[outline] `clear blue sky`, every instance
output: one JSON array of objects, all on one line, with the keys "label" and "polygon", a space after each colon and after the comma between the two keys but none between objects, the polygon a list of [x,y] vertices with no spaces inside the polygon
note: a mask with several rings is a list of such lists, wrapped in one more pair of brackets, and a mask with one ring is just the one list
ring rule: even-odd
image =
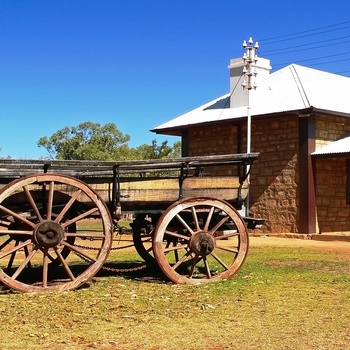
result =
[{"label": "clear blue sky", "polygon": [[242,57],[242,42],[251,36],[260,43],[259,55],[269,59],[274,70],[293,63],[350,76],[350,0],[325,1],[297,0],[244,1],[238,0],[31,0],[0,0],[0,157],[37,158],[46,156],[46,151],[36,145],[40,137],[47,136],[66,126],[75,126],[84,121],[116,124],[120,131],[131,136],[130,146],[135,147],[144,143],[150,144],[154,138],[160,142],[167,138],[171,144],[179,139],[159,136],[148,130],[230,91],[228,67],[231,58]]}]

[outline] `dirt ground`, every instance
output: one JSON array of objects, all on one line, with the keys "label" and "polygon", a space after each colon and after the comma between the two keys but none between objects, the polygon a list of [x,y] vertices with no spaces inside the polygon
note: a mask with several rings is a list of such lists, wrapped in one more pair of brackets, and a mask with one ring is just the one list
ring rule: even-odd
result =
[{"label": "dirt ground", "polygon": [[[328,249],[332,249],[349,250],[349,256],[350,254],[350,233],[348,234],[338,234],[316,235],[311,235],[307,236],[296,234],[259,234],[255,235],[250,234],[249,241],[251,246],[275,246],[298,247],[311,247]],[[122,235],[124,236],[115,238],[115,245],[121,244],[122,245],[129,245],[132,241],[132,237],[128,235]]]},{"label": "dirt ground", "polygon": [[256,236],[250,237],[250,247],[259,246],[268,246],[291,247],[311,248],[318,249],[323,249],[326,251],[338,251],[344,253],[348,256],[350,261],[350,235],[314,235],[308,239],[303,239],[295,237],[285,236],[287,237],[274,236],[262,235],[260,236]]}]

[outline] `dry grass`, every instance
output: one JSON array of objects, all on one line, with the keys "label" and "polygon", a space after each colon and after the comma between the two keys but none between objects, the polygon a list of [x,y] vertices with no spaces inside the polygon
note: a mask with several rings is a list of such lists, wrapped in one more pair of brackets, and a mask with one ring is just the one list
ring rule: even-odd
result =
[{"label": "dry grass", "polygon": [[[253,238],[248,259],[239,274],[233,280],[199,286],[181,286],[168,283],[150,269],[116,275],[104,270],[96,277],[91,285],[76,291],[61,293],[28,294],[4,293],[0,295],[1,325],[0,342],[2,350],[29,349],[73,350],[78,349],[172,350],[179,349],[193,350],[252,349],[266,350],[283,349],[350,349],[350,243],[333,244],[329,242],[315,242],[287,239]],[[141,264],[135,253],[118,251],[113,253],[118,257],[116,266]]]}]

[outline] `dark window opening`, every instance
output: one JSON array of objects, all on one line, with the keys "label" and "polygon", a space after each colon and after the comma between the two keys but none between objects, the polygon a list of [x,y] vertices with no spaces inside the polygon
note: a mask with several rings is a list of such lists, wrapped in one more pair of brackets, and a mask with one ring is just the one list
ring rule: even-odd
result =
[{"label": "dark window opening", "polygon": [[347,177],[346,178],[346,203],[349,204],[350,204],[350,159],[347,160],[346,173]]}]

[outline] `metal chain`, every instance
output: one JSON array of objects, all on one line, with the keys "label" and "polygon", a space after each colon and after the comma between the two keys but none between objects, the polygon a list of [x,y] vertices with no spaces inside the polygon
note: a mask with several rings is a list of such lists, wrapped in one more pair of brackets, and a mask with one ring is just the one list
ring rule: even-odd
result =
[{"label": "metal chain", "polygon": [[[138,267],[128,268],[115,268],[104,266],[101,267],[102,270],[112,272],[121,273],[138,271],[146,268],[148,264],[145,264]],[[99,250],[99,248],[74,244],[76,247],[88,250]],[[91,263],[91,261],[87,259],[79,253],[75,252],[76,255],[84,261],[88,263]],[[118,250],[134,246],[134,243],[130,245],[121,247],[116,247],[110,249],[112,250]]]},{"label": "metal chain", "polygon": [[[87,246],[75,244],[73,245],[76,246],[76,247],[88,250],[99,250],[99,248]],[[126,248],[133,247],[134,245],[135,244],[130,244],[130,245],[119,247],[111,247],[111,249],[109,249],[114,251],[116,250],[120,250]]]},{"label": "metal chain", "polygon": [[[128,268],[115,268],[104,266],[101,267],[102,270],[112,272],[121,273],[138,271],[146,268],[148,264],[144,264],[138,267]],[[91,263],[90,260],[89,260],[80,254],[76,252],[74,253],[84,261],[88,263]]]},{"label": "metal chain", "polygon": [[107,271],[119,273],[133,272],[145,269],[148,266],[145,264],[142,265],[138,267],[130,268],[113,268],[105,266],[102,266],[101,269],[105,271]]}]

